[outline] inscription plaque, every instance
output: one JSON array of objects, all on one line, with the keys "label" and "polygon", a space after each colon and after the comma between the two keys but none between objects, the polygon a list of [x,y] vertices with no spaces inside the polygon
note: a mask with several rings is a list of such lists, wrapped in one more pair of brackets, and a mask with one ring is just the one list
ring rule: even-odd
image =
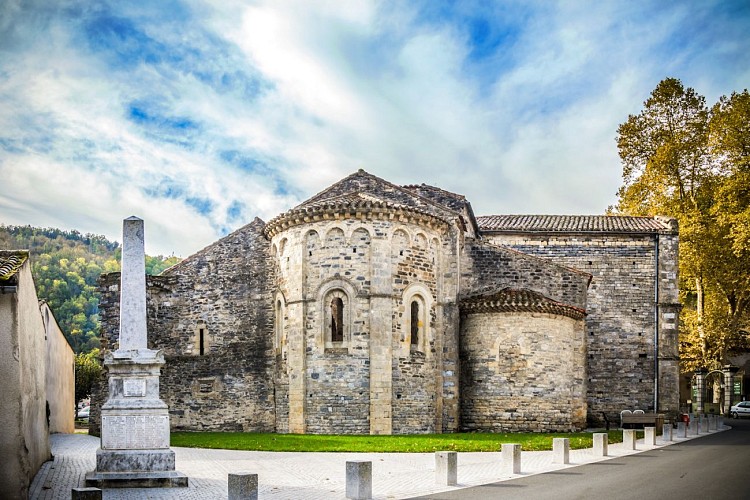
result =
[{"label": "inscription plaque", "polygon": [[129,379],[127,378],[123,380],[123,393],[125,397],[144,397],[146,392],[146,381],[143,379]]},{"label": "inscription plaque", "polygon": [[110,416],[102,416],[102,426],[101,445],[102,449],[156,449],[169,448],[169,417],[157,415],[112,415]]}]

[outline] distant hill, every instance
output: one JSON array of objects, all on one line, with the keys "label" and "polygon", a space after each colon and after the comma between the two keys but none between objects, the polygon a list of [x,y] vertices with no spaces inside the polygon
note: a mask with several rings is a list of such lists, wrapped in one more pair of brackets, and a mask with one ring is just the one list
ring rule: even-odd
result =
[{"label": "distant hill", "polygon": [[[28,249],[31,254],[32,271],[39,299],[47,302],[52,309],[59,324],[76,353],[87,352],[99,346],[99,318],[98,313],[99,297],[96,291],[97,278],[103,273],[119,271],[121,250],[119,243],[110,241],[103,236],[50,228],[39,228],[28,226],[8,226],[0,224],[0,249]],[[180,261],[178,257],[146,256],[146,274],[157,274]]]}]

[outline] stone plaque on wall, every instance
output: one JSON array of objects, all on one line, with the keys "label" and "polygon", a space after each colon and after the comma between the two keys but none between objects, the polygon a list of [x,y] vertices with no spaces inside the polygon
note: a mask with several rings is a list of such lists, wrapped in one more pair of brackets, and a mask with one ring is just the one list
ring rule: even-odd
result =
[{"label": "stone plaque on wall", "polygon": [[123,380],[123,393],[125,397],[144,397],[146,392],[146,379],[139,379],[127,378]]},{"label": "stone plaque on wall", "polygon": [[157,415],[126,415],[106,416],[102,415],[102,422],[101,445],[102,449],[156,449],[169,448],[169,417]]}]

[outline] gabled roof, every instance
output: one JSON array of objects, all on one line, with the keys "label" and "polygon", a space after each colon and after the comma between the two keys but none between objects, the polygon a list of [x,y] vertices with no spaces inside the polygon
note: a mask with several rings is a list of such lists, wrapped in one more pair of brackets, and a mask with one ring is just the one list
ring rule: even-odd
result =
[{"label": "gabled roof", "polygon": [[0,282],[9,281],[13,279],[18,271],[29,257],[29,252],[25,250],[13,250],[11,251],[0,251]]},{"label": "gabled roof", "polygon": [[577,319],[582,319],[587,315],[583,309],[556,301],[531,290],[523,289],[506,288],[489,294],[477,295],[461,300],[460,306],[463,312],[468,313],[501,312],[527,312],[552,314],[565,316]]},{"label": "gabled roof", "polygon": [[489,215],[476,218],[482,232],[549,232],[622,233],[672,233],[677,231],[676,220],[662,217],[609,216],[605,215]]}]

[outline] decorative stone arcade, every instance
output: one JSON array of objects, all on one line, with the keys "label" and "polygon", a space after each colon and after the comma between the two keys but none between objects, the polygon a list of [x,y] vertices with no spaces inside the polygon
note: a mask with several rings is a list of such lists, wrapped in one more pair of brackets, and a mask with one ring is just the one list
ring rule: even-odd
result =
[{"label": "decorative stone arcade", "polygon": [[117,350],[106,354],[104,363],[108,370],[109,397],[101,410],[101,443],[96,455],[96,470],[86,474],[86,485],[99,487],[187,487],[189,478],[175,470],[175,455],[169,446],[170,425],[167,405],[159,398],[159,379],[161,366],[165,363],[163,353],[147,349],[145,260],[143,220],[130,216],[123,222],[123,238],[121,284],[119,346]]}]

